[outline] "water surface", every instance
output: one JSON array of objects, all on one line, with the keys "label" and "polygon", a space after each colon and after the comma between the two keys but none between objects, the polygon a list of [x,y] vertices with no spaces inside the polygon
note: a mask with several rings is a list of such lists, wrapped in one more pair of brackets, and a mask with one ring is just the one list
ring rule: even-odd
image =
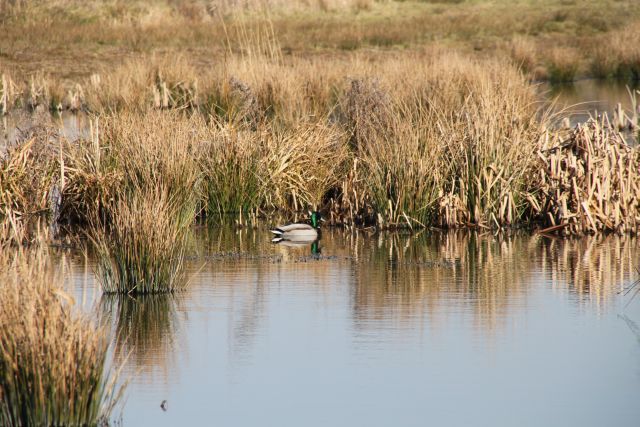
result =
[{"label": "water surface", "polygon": [[[70,285],[86,309],[112,323],[116,359],[129,355],[123,372],[131,378],[123,419],[124,426],[173,426],[178,425],[379,426],[470,425],[503,426],[637,426],[640,419],[640,301],[618,293],[635,280],[639,256],[637,239],[610,236],[565,241],[537,236],[497,237],[490,235],[423,232],[417,235],[351,233],[326,229],[315,256],[309,246],[293,248],[270,244],[267,230],[238,230],[223,228],[197,231],[188,267],[192,278],[190,289],[172,298],[102,298],[92,275],[93,261],[71,252],[64,256],[71,261]],[[168,410],[159,408],[164,399]]]}]

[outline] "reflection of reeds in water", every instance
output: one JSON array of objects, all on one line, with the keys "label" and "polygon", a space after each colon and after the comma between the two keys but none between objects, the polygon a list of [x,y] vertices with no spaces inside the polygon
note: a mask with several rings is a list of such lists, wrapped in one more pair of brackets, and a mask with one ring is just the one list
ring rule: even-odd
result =
[{"label": "reflection of reeds in water", "polygon": [[624,285],[634,278],[639,261],[638,241],[635,237],[610,235],[586,237],[579,239],[564,240],[560,239],[541,240],[538,251],[543,271],[549,272],[551,281],[555,287],[566,287],[584,300],[601,306],[623,289]]},{"label": "reflection of reeds in water", "polygon": [[117,295],[103,295],[100,304],[102,317],[111,324],[115,331],[115,356],[117,360],[122,361],[126,359],[136,367],[146,373],[160,372],[165,379],[168,377],[176,344],[176,337],[179,327],[179,321],[177,313],[180,300],[177,295],[146,295],[134,297]]},{"label": "reflection of reeds in water", "polygon": [[473,312],[480,327],[491,330],[498,326],[512,306],[526,304],[526,295],[534,284],[533,277],[538,270],[549,274],[554,287],[565,288],[581,297],[580,301],[591,302],[601,309],[613,299],[626,283],[633,279],[638,261],[637,239],[627,236],[586,237],[574,240],[551,240],[538,236],[495,236],[464,232],[427,234],[423,236],[379,235],[376,241],[370,241],[356,234],[351,243],[354,253],[356,273],[354,308],[356,318],[366,320],[381,319],[392,314],[402,321],[421,319],[428,313],[433,322],[438,319],[438,313],[455,305],[461,310]]},{"label": "reflection of reeds in water", "polygon": [[[624,282],[632,278],[638,257],[637,240],[628,236],[595,237],[572,240],[551,240],[540,235],[502,234],[497,236],[475,232],[425,232],[416,234],[380,233],[370,235],[338,229],[325,229],[320,240],[321,256],[317,258],[309,257],[309,248],[291,248],[270,245],[268,233],[258,230],[225,229],[207,229],[208,234],[200,244],[206,247],[205,254],[219,253],[206,267],[208,278],[223,287],[228,286],[230,293],[243,303],[236,329],[238,345],[254,335],[262,317],[267,316],[263,302],[272,290],[270,282],[287,283],[299,280],[319,293],[328,297],[346,280],[352,295],[352,315],[357,328],[388,327],[409,332],[419,323],[428,324],[434,329],[450,319],[470,319],[480,331],[492,334],[505,329],[510,321],[529,303],[529,294],[541,289],[549,289],[544,274],[550,275],[555,287],[588,297],[576,300],[578,304],[591,301],[603,308],[613,301]],[[345,270],[352,273],[352,279],[337,279]]]},{"label": "reflection of reeds in water", "polygon": [[379,236],[378,241],[372,245],[360,241],[356,275],[354,308],[356,319],[384,318],[391,312],[401,323],[429,316],[432,324],[438,321],[443,310],[449,310],[453,304],[460,310],[473,312],[481,327],[492,330],[506,314],[512,299],[520,294],[527,280],[531,264],[527,256],[527,240],[505,237],[498,239],[473,233],[435,233],[419,236],[391,235],[385,238]]}]

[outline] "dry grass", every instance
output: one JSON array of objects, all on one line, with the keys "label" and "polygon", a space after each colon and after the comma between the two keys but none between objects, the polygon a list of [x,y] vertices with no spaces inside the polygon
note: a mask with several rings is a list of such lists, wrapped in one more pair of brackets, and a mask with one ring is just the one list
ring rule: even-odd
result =
[{"label": "dry grass", "polygon": [[0,423],[4,426],[49,425],[95,425],[106,422],[123,391],[115,387],[115,377],[107,366],[107,350],[109,342],[106,329],[97,326],[85,316],[75,312],[72,299],[63,289],[64,278],[43,248],[34,251],[4,250],[0,253],[0,388]]},{"label": "dry grass", "polygon": [[543,219],[548,226],[567,234],[595,233],[604,231],[621,233],[628,232],[637,233],[640,219],[640,152],[637,147],[630,147],[608,121],[606,117],[600,120],[593,119],[584,124],[577,126],[565,139],[548,139],[539,151],[540,169],[535,181],[532,185],[535,196],[531,201],[533,213]]},{"label": "dry grass", "polygon": [[578,72],[580,58],[574,49],[566,47],[553,47],[549,52],[547,59],[548,78],[552,83],[566,82],[570,82],[574,81]]},{"label": "dry grass", "polygon": [[[105,175],[120,176],[119,182],[115,185],[100,187],[110,189],[112,194],[98,194],[97,200],[103,202],[89,219],[92,238],[99,256],[99,276],[104,292],[144,293],[172,292],[186,284],[181,274],[188,229],[196,216],[200,197],[200,175],[197,168],[193,144],[198,138],[191,126],[201,121],[184,120],[176,113],[167,117],[156,112],[142,116],[127,114],[105,118],[100,136],[105,152],[97,148],[96,153],[101,156],[96,180]],[[79,172],[76,177],[84,177]]]},{"label": "dry grass", "polygon": [[[95,219],[89,232],[98,258],[97,276],[105,293],[144,294],[169,293],[182,289],[186,284],[186,279],[183,275],[184,261],[190,222],[185,223],[180,221],[185,208],[171,197],[167,188],[159,184],[152,187],[132,187],[132,195],[121,195],[104,207],[110,219],[108,225],[102,225],[99,219]],[[192,218],[196,215],[193,209]]]},{"label": "dry grass", "polygon": [[[151,207],[154,201],[143,198],[144,188],[163,201],[165,232],[169,232],[171,221],[180,229],[191,223],[201,210],[212,220],[228,213],[256,214],[276,210],[294,212],[313,207],[328,211],[333,224],[374,224],[380,227],[415,226],[459,226],[506,227],[541,218],[539,208],[532,209],[548,184],[531,185],[539,167],[536,154],[547,140],[555,138],[548,115],[539,109],[535,88],[510,62],[492,59],[477,60],[464,56],[434,51],[429,55],[390,55],[375,63],[359,55],[346,59],[291,59],[284,61],[266,54],[235,57],[199,76],[190,62],[180,62],[173,67],[168,59],[159,57],[147,64],[139,59],[113,71],[114,81],[125,83],[127,73],[134,69],[132,84],[93,101],[93,109],[103,111],[94,123],[90,140],[63,144],[63,160],[48,159],[54,170],[64,163],[60,220],[73,223],[93,222],[96,230],[111,232],[119,211],[131,205]],[[188,103],[155,104],[152,97],[161,74],[173,82],[189,82],[200,89]],[[143,216],[127,210],[127,228],[140,224],[150,228]],[[615,132],[602,137],[603,148],[617,144]],[[48,188],[29,192],[46,201]]]},{"label": "dry grass", "polygon": [[357,157],[363,162],[358,178],[361,183],[360,192],[369,195],[374,211],[380,215],[378,222],[393,226],[401,223],[436,224],[453,227],[471,223],[503,226],[518,222],[524,213],[524,181],[534,164],[531,157],[542,134],[541,124],[547,119],[538,114],[533,89],[516,70],[499,61],[474,61],[455,56],[442,56],[430,63],[406,62],[383,74],[384,86],[390,88],[395,81],[404,81],[402,92],[395,87],[393,96],[382,91],[379,86],[359,82],[347,92],[347,126],[351,128]]},{"label": "dry grass", "polygon": [[[16,71],[15,75],[28,77],[38,71],[69,77],[88,77],[103,66],[110,67],[133,55],[164,52],[176,58],[182,53],[191,57],[204,69],[215,66],[229,53],[248,52],[248,34],[265,34],[265,24],[277,39],[278,55],[324,56],[328,53],[340,56],[346,51],[363,51],[395,49],[415,51],[440,47],[466,52],[475,52],[484,57],[516,54],[517,62],[525,67],[530,58],[544,58],[549,46],[562,46],[576,51],[579,68],[588,72],[595,53],[603,46],[611,46],[613,38],[635,31],[640,15],[632,0],[613,0],[573,2],[563,0],[521,1],[515,3],[511,0],[447,2],[346,0],[249,1],[172,0],[162,1],[101,1],[58,0],[49,2],[39,1],[2,2],[0,13],[0,71]],[[503,49],[513,39],[519,40],[513,49]],[[633,43],[626,43],[627,50],[635,50]],[[68,87],[57,95],[67,97]],[[608,49],[614,57],[619,49]],[[559,64],[559,57],[550,65]],[[193,88],[183,88],[189,94]]]},{"label": "dry grass", "polygon": [[613,77],[636,80],[640,79],[640,24],[635,22],[617,31],[608,34],[603,42],[595,51],[591,65],[592,74],[598,77]]},{"label": "dry grass", "polygon": [[511,58],[515,64],[523,70],[523,71],[528,73],[534,71],[538,63],[538,54],[537,47],[534,42],[530,38],[526,38],[521,36],[516,36],[509,42],[509,51]]},{"label": "dry grass", "polygon": [[36,126],[22,134],[15,143],[8,147],[7,151],[0,155],[0,243],[10,242],[19,244],[28,243],[46,230],[51,221],[58,221],[55,217],[57,200],[51,196],[60,192],[63,183],[61,177],[63,173],[59,161],[59,148],[55,132],[44,126]]}]

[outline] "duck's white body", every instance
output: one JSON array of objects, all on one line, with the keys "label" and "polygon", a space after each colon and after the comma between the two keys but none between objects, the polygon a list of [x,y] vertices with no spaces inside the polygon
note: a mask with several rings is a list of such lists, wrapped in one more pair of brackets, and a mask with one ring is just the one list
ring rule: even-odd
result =
[{"label": "duck's white body", "polygon": [[310,212],[311,225],[304,223],[293,223],[285,225],[282,225],[270,230],[270,231],[277,236],[271,241],[278,242],[285,240],[290,241],[311,242],[317,239],[319,234],[318,229],[320,218],[320,212]]},{"label": "duck's white body", "polygon": [[291,224],[283,225],[270,230],[273,233],[279,238],[292,241],[299,240],[313,240],[318,237],[318,233],[317,229],[312,226],[308,224],[300,223],[295,223]]}]

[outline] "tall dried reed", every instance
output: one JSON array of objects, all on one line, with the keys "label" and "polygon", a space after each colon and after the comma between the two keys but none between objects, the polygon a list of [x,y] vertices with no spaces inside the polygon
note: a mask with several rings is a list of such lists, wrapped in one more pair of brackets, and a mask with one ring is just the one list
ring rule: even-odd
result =
[{"label": "tall dried reed", "polygon": [[230,125],[220,125],[209,127],[210,139],[201,144],[200,160],[205,191],[205,210],[211,217],[232,212],[246,212],[258,209],[290,209],[294,211],[321,206],[324,196],[340,181],[344,164],[349,155],[344,134],[337,127],[313,120],[296,124],[291,128],[281,128],[275,125],[266,124],[253,131]]},{"label": "tall dried reed", "polygon": [[64,277],[56,267],[45,249],[39,248],[34,251],[14,250],[3,250],[0,254],[0,379],[0,424],[5,426],[48,425],[97,425],[107,422],[124,389],[115,386],[116,376],[107,359],[108,335],[106,328],[96,325],[84,315],[77,313],[73,307],[73,298],[63,291]]},{"label": "tall dried reed", "polygon": [[90,235],[99,256],[98,271],[103,289],[107,292],[134,293],[150,293],[173,292],[185,284],[182,270],[188,230],[197,213],[200,199],[200,174],[197,168],[194,146],[201,119],[182,119],[178,112],[168,116],[152,112],[144,115],[122,114],[104,118],[101,136],[105,149],[101,160],[108,168],[121,176],[118,186],[109,187],[113,192],[107,197],[101,197],[105,202],[91,219]]},{"label": "tall dried reed", "polygon": [[501,226],[516,223],[523,214],[526,206],[523,193],[527,175],[534,165],[533,157],[546,116],[538,114],[534,90],[515,69],[500,61],[475,61],[447,55],[425,65],[417,62],[395,65],[400,69],[383,74],[387,87],[392,87],[394,81],[404,81],[403,88],[397,90],[393,97],[381,93],[378,88],[352,90],[345,93],[353,99],[347,103],[347,117],[356,117],[346,121],[357,143],[356,156],[362,160],[361,191],[370,195],[374,210],[390,225],[400,223],[439,224],[449,227],[471,223]]}]

